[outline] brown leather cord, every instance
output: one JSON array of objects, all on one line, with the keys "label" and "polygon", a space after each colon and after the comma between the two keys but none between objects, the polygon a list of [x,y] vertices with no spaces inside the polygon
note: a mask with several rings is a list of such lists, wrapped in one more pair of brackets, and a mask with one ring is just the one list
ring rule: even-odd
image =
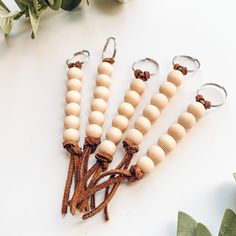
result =
[{"label": "brown leather cord", "polygon": [[144,81],[147,81],[150,77],[150,72],[146,71],[143,71],[139,69],[136,69],[134,72],[134,74],[135,78],[140,79]]},{"label": "brown leather cord", "polygon": [[105,58],[101,61],[106,62],[107,62],[111,64],[114,64],[115,60],[112,58]]},{"label": "brown leather cord", "polygon": [[82,68],[82,63],[79,61],[75,61],[77,62],[71,63],[68,64],[68,68],[77,67],[80,69]]},{"label": "brown leather cord", "polygon": [[182,72],[183,75],[187,75],[188,69],[187,71],[187,67],[182,66],[179,64],[174,64],[173,69],[176,70],[180,70],[178,71]]},{"label": "brown leather cord", "polygon": [[202,103],[205,108],[206,109],[210,109],[211,107],[211,102],[204,99],[205,98],[201,95],[197,95],[195,98],[197,102],[198,102]]}]

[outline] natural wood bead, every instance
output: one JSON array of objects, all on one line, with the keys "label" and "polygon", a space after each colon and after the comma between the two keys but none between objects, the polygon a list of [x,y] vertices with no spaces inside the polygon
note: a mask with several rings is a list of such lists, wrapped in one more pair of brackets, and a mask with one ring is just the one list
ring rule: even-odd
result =
[{"label": "natural wood bead", "polygon": [[111,127],[106,134],[106,139],[110,140],[111,141],[116,144],[120,142],[122,137],[122,133],[121,130],[115,127]]},{"label": "natural wood bead", "polygon": [[149,119],[143,116],[141,116],[137,118],[134,124],[134,127],[140,131],[144,134],[148,132],[151,128],[151,123]]},{"label": "natural wood bead", "polygon": [[81,109],[80,110],[80,105],[76,103],[70,103],[66,105],[65,110],[66,115],[73,115],[78,116],[80,115],[80,111]]},{"label": "natural wood bead", "polygon": [[173,124],[168,128],[168,134],[173,137],[176,141],[178,141],[184,137],[186,132],[184,127],[181,125],[177,123]]},{"label": "natural wood bead", "polygon": [[102,135],[102,129],[99,125],[95,124],[89,124],[87,127],[86,132],[86,136],[96,138],[100,138]]},{"label": "natural wood bead", "polygon": [[127,91],[124,98],[125,102],[127,102],[131,104],[135,107],[139,104],[141,99],[140,96],[136,91],[130,90],[131,91]]},{"label": "natural wood bead", "polygon": [[148,149],[147,154],[147,156],[152,159],[155,164],[159,163],[161,161],[165,158],[165,154],[164,150],[159,146],[157,145],[153,145]]},{"label": "natural wood bead", "polygon": [[174,96],[176,92],[176,87],[173,83],[169,82],[163,82],[165,83],[161,84],[159,89],[160,93],[164,94],[165,95],[169,98]]},{"label": "natural wood bead", "polygon": [[66,129],[63,134],[64,141],[67,141],[78,142],[80,137],[79,132],[79,131],[73,128],[68,128],[70,129]]},{"label": "natural wood bead", "polygon": [[178,87],[179,86],[182,84],[184,77],[183,73],[178,70],[174,70],[170,72],[167,77],[167,81],[168,81],[172,83],[176,86]]},{"label": "natural wood bead", "polygon": [[194,126],[196,122],[196,118],[192,114],[188,112],[185,112],[181,114],[178,119],[178,123],[182,125],[185,129],[189,129],[193,127]]},{"label": "natural wood bead", "polygon": [[66,129],[70,128],[79,129],[80,125],[80,120],[77,116],[71,115],[67,116],[66,116],[64,120],[64,124],[65,128],[68,128]]},{"label": "natural wood bead", "polygon": [[133,80],[130,85],[130,89],[136,91],[138,93],[140,94],[138,95],[142,95],[145,90],[146,85],[144,81],[140,79],[133,79]]},{"label": "natural wood bead", "polygon": [[195,116],[196,119],[199,119],[200,118],[205,114],[206,110],[203,104],[199,102],[194,102],[192,103],[188,106],[187,111]]},{"label": "natural wood bead", "polygon": [[70,79],[69,81],[68,79],[67,85],[67,89],[68,91],[73,90],[80,92],[82,87],[82,82],[80,80],[76,79]]},{"label": "natural wood bead", "polygon": [[99,111],[103,113],[105,112],[107,108],[107,104],[106,101],[102,100],[104,99],[97,98],[93,100],[91,106],[92,111]]},{"label": "natural wood bead", "polygon": [[109,76],[110,78],[113,72],[113,67],[110,63],[106,62],[101,62],[98,67],[97,70],[99,74],[105,74]]},{"label": "natural wood bead", "polygon": [[118,109],[118,112],[119,114],[124,116],[128,118],[128,119],[132,117],[130,116],[132,116],[134,112],[134,108],[130,103],[124,102],[122,103],[121,103]]},{"label": "natural wood bead", "polygon": [[125,137],[131,140],[134,144],[138,145],[142,142],[143,138],[143,134],[138,130],[134,128],[129,130],[128,130]]},{"label": "natural wood bead", "polygon": [[78,103],[78,105],[81,101],[81,95],[78,91],[72,90],[70,92],[69,90],[66,94],[66,102],[69,103]]},{"label": "natural wood bead", "polygon": [[175,139],[171,136],[167,134],[165,134],[161,136],[158,141],[158,144],[166,153],[171,151],[175,148],[176,144],[176,143]]},{"label": "natural wood bead", "polygon": [[116,151],[116,146],[113,142],[109,140],[106,140],[102,142],[101,143],[99,146],[99,151],[106,154],[111,155],[113,155]]},{"label": "natural wood bead", "polygon": [[160,109],[162,109],[168,104],[168,100],[167,96],[161,93],[157,93],[152,97],[151,102],[151,104],[155,106]]},{"label": "natural wood bead", "polygon": [[77,79],[82,80],[83,74],[82,70],[77,67],[73,67],[69,69],[68,68],[67,76],[68,74],[68,79]]},{"label": "natural wood bead", "polygon": [[111,84],[111,79],[108,75],[104,74],[99,74],[97,77],[96,81],[96,85],[99,86],[103,86],[107,88],[109,88]]},{"label": "natural wood bead", "polygon": [[128,128],[129,122],[128,118],[122,115],[118,115],[114,117],[112,121],[112,126],[117,128],[121,130],[121,131],[125,131]]},{"label": "natural wood bead", "polygon": [[102,126],[104,124],[105,118],[103,113],[99,111],[94,111],[90,112],[88,119],[89,123],[92,124],[96,124],[100,126]]},{"label": "natural wood bead", "polygon": [[160,112],[158,108],[156,106],[152,105],[147,105],[143,112],[143,116],[144,116],[150,120],[152,122],[156,121],[158,118],[160,114]]},{"label": "natural wood bead", "polygon": [[100,98],[105,100],[106,101],[107,101],[110,95],[109,89],[105,88],[107,87],[101,86],[99,86],[95,88],[94,94],[94,98]]},{"label": "natural wood bead", "polygon": [[143,156],[141,157],[137,160],[137,164],[136,165],[141,169],[144,174],[148,174],[152,172],[153,171],[155,166],[154,167],[154,162],[147,156]]}]

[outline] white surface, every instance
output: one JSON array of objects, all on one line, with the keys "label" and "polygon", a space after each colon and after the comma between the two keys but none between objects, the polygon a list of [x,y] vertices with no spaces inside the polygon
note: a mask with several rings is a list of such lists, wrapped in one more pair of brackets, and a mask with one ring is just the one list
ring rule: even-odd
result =
[{"label": "white surface", "polygon": [[[234,0],[223,1],[209,0],[181,0],[177,1],[165,0],[128,1],[127,5],[119,5],[108,0],[91,1],[90,7],[83,4],[82,9],[71,13],[61,12],[46,14],[42,19],[38,35],[35,40],[30,40],[30,30],[28,23],[18,22],[11,35],[6,40],[0,35],[0,132],[1,151],[0,178],[1,193],[0,198],[0,234],[6,236],[51,235],[49,236],[102,235],[154,235],[175,236],[178,210],[185,211],[198,220],[208,225],[211,232],[216,235],[225,208],[235,209],[236,187],[231,173],[236,170],[235,151],[235,138],[236,102],[235,87],[236,23],[235,10],[236,4]],[[151,175],[141,181],[128,186],[123,184],[110,206],[111,221],[105,224],[102,213],[86,221],[80,220],[80,216],[62,218],[60,214],[61,199],[68,165],[68,160],[62,147],[62,140],[64,109],[64,97],[66,86],[66,72],[65,59],[76,50],[87,49],[91,51],[92,59],[84,69],[85,81],[83,90],[81,135],[83,136],[96,75],[96,68],[101,56],[101,50],[108,36],[116,36],[118,45],[118,50],[111,89],[113,94],[109,101],[110,107],[106,115],[106,128],[110,127],[110,119],[116,112],[117,107],[122,99],[122,94],[127,90],[129,82],[133,77],[131,67],[133,61],[146,56],[156,58],[161,66],[160,74],[148,82],[148,90],[137,113],[141,113],[142,109],[171,69],[171,59],[178,54],[188,54],[199,58],[202,64],[201,71],[185,81],[174,98],[163,112],[150,133],[147,134],[139,155],[145,154],[146,148],[152,145],[193,99],[197,88],[202,84],[209,81],[217,82],[225,85],[229,93],[228,101],[224,106],[207,114],[187,135],[176,148]],[[120,159],[123,152],[122,148],[116,156],[113,165]]]}]

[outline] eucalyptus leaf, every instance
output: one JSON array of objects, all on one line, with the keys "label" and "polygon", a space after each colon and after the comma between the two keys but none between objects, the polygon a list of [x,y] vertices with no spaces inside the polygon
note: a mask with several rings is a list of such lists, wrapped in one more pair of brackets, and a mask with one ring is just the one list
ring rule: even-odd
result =
[{"label": "eucalyptus leaf", "polygon": [[0,0],[0,6],[6,10],[7,12],[11,12],[10,11],[6,5]]},{"label": "eucalyptus leaf", "polygon": [[18,2],[26,6],[32,5],[33,4],[33,0],[18,0]]},{"label": "eucalyptus leaf", "polygon": [[62,0],[62,3],[61,8],[65,10],[70,11],[77,7],[81,2],[81,0]]},{"label": "eucalyptus leaf", "polygon": [[[5,9],[3,9],[0,5],[0,25],[1,29],[5,35],[9,34],[12,28],[12,23],[13,19],[20,13],[18,11],[14,12],[7,13]],[[4,13],[5,10],[5,15]]]},{"label": "eucalyptus leaf", "polygon": [[54,4],[54,0],[48,0],[46,1],[50,4],[48,5],[53,5]]},{"label": "eucalyptus leaf", "polygon": [[54,0],[54,1],[53,5],[50,5],[49,7],[54,10],[59,10],[61,6],[62,2],[62,0]]},{"label": "eucalyptus leaf", "polygon": [[177,236],[196,236],[197,224],[197,223],[192,217],[187,214],[183,212],[179,212],[178,215],[178,221],[177,232]]},{"label": "eucalyptus leaf", "polygon": [[40,14],[39,16],[35,14],[37,13],[34,12],[34,10],[33,6],[29,6],[29,12],[30,20],[32,28],[32,33],[31,37],[34,38],[35,38],[36,35],[38,30],[40,18]]},{"label": "eucalyptus leaf", "polygon": [[197,224],[196,236],[212,236],[210,232],[209,231],[206,226],[200,223]]},{"label": "eucalyptus leaf", "polygon": [[236,172],[234,173],[233,174],[236,181]]},{"label": "eucalyptus leaf", "polygon": [[227,209],[224,214],[220,229],[219,236],[235,236],[236,234],[236,215],[232,210],[228,209]]}]

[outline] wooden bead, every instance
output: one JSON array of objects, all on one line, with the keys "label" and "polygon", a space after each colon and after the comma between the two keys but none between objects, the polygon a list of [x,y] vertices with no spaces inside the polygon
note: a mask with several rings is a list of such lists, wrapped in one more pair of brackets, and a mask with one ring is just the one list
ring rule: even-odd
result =
[{"label": "wooden bead", "polygon": [[186,132],[184,127],[181,125],[177,123],[173,124],[169,127],[168,132],[168,134],[173,137],[176,141],[178,141],[184,137]]},{"label": "wooden bead", "polygon": [[142,142],[143,138],[143,135],[139,130],[135,129],[132,129],[128,130],[125,137],[128,139],[130,139],[134,144],[138,145]]},{"label": "wooden bead", "polygon": [[150,120],[150,122],[153,122],[157,120],[160,114],[160,112],[158,108],[156,106],[152,105],[147,105],[143,112],[143,116],[144,116]]},{"label": "wooden bead", "polygon": [[143,156],[141,157],[137,160],[137,164],[136,165],[141,169],[144,174],[148,174],[152,172],[153,171],[155,166],[154,167],[154,162],[147,156]]},{"label": "wooden bead", "polygon": [[90,112],[88,120],[90,124],[96,124],[100,126],[102,126],[104,124],[105,118],[103,113],[99,111],[93,111],[91,112]]},{"label": "wooden bead", "polygon": [[128,118],[122,115],[118,115],[114,117],[112,121],[112,126],[117,128],[121,130],[121,131],[125,131],[128,128],[129,122]]},{"label": "wooden bead", "polygon": [[176,143],[175,139],[171,136],[167,134],[165,134],[161,136],[158,141],[158,144],[166,153],[171,151],[175,148],[176,144]]},{"label": "wooden bead", "polygon": [[82,82],[80,80],[76,79],[70,79],[69,81],[68,79],[67,86],[68,91],[73,90],[80,92],[82,87]]},{"label": "wooden bead", "polygon": [[65,110],[66,115],[72,115],[79,116],[80,114],[80,105],[76,103],[70,103],[66,105]]},{"label": "wooden bead", "polygon": [[97,98],[95,99],[94,99],[91,105],[92,112],[93,111],[99,111],[103,113],[106,111],[107,107],[107,105],[106,101],[102,100],[104,99]]},{"label": "wooden bead", "polygon": [[178,123],[182,125],[185,129],[189,129],[193,127],[194,126],[196,122],[196,118],[192,114],[188,112],[185,112],[181,114],[178,119]]},{"label": "wooden bead", "polygon": [[108,131],[106,135],[106,139],[110,140],[111,141],[116,144],[120,142],[122,137],[122,133],[121,130],[115,127],[111,127]]},{"label": "wooden bead", "polygon": [[125,102],[129,103],[133,105],[135,107],[139,104],[141,99],[139,94],[135,91],[131,90],[132,91],[127,91],[124,98]]},{"label": "wooden bead", "polygon": [[195,116],[196,119],[199,119],[200,118],[205,114],[206,110],[203,104],[199,102],[194,102],[192,103],[188,106],[187,111]]},{"label": "wooden bead", "polygon": [[110,155],[114,155],[114,154],[116,151],[116,146],[113,142],[109,140],[106,140],[102,142],[99,146],[99,151],[106,154]]},{"label": "wooden bead", "polygon": [[109,88],[111,84],[111,79],[108,75],[104,74],[99,74],[97,77],[96,81],[96,85],[99,86],[103,86],[107,88]]},{"label": "wooden bead", "polygon": [[82,80],[83,75],[82,70],[76,67],[73,67],[69,69],[68,70],[67,74],[69,79],[77,79]]},{"label": "wooden bead", "polygon": [[105,88],[107,87],[101,86],[99,86],[95,88],[94,94],[94,98],[100,98],[106,101],[107,101],[110,95],[109,89]]},{"label": "wooden bead", "polygon": [[167,81],[168,81],[172,83],[176,86],[178,87],[179,86],[182,84],[184,77],[183,73],[178,70],[174,70],[170,72],[167,77]]},{"label": "wooden bead", "polygon": [[160,90],[159,88],[160,93],[164,94],[165,95],[169,98],[175,95],[176,91],[176,87],[173,83],[169,82],[165,82],[160,86]]},{"label": "wooden bead", "polygon": [[134,127],[140,131],[143,133],[141,134],[144,134],[148,132],[151,128],[151,123],[149,119],[143,116],[141,116],[137,118],[134,124]]},{"label": "wooden bead", "polygon": [[124,102],[122,103],[121,103],[118,109],[118,112],[119,114],[124,116],[128,118],[128,119],[132,117],[130,116],[132,116],[134,112],[134,108],[130,103]]},{"label": "wooden bead", "polygon": [[152,97],[151,102],[151,104],[155,106],[160,109],[162,109],[168,104],[168,100],[167,96],[161,93],[157,93]]},{"label": "wooden bead", "polygon": [[99,74],[105,74],[109,76],[110,78],[113,72],[113,67],[110,63],[106,62],[101,62],[103,63],[100,63],[97,70]]},{"label": "wooden bead", "polygon": [[66,116],[64,120],[64,124],[65,128],[68,128],[66,129],[70,128],[79,129],[80,125],[80,120],[77,116],[71,115],[67,116]]},{"label": "wooden bead", "polygon": [[78,91],[72,90],[70,92],[69,90],[66,94],[66,102],[69,103],[75,103],[79,104],[81,101],[81,95]]},{"label": "wooden bead", "polygon": [[148,149],[147,154],[147,156],[152,159],[152,161],[156,164],[163,160],[165,158],[165,154],[164,150],[159,146],[157,145],[153,145]]},{"label": "wooden bead", "polygon": [[138,95],[142,95],[145,90],[146,85],[144,81],[140,79],[133,79],[133,80],[130,85],[130,89],[136,91],[138,93],[140,94]]},{"label": "wooden bead", "polygon": [[99,125],[95,124],[89,124],[87,127],[86,131],[86,135],[87,137],[100,138],[102,135],[102,129]]},{"label": "wooden bead", "polygon": [[66,129],[63,134],[64,141],[67,141],[78,142],[80,137],[79,132],[79,131],[73,128],[68,128],[70,129]]}]

